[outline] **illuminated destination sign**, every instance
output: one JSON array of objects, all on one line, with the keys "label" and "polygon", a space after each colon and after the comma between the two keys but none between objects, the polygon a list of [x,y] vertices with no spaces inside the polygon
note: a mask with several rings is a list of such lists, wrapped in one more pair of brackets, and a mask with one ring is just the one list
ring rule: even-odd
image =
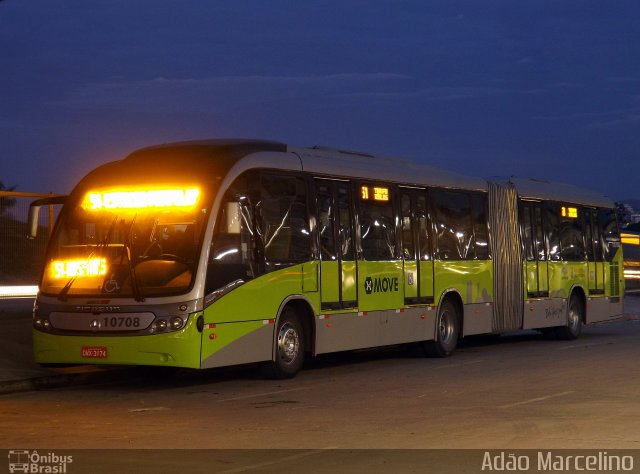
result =
[{"label": "illuminated destination sign", "polygon": [[562,217],[573,218],[578,218],[578,209],[575,207],[570,207],[562,206],[561,209],[561,215]]},{"label": "illuminated destination sign", "polygon": [[51,273],[53,278],[57,279],[77,277],[76,278],[106,275],[107,269],[106,259],[102,258],[94,258],[90,259],[58,260],[51,262]]},{"label": "illuminated destination sign", "polygon": [[369,200],[385,202],[389,201],[390,197],[389,192],[389,188],[380,186],[373,186],[361,185],[361,200]]},{"label": "illuminated destination sign", "polygon": [[136,190],[116,190],[101,192],[89,192],[86,196],[81,207],[88,210],[121,209],[172,208],[177,207],[182,208],[193,207],[196,203],[198,199],[200,191],[196,188],[188,188],[186,189],[158,189]]}]

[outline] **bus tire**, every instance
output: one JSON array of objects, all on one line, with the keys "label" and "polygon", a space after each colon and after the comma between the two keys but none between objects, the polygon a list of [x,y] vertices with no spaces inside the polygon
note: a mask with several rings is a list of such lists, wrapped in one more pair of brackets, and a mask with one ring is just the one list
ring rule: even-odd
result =
[{"label": "bus tire", "polygon": [[297,314],[292,308],[288,307],[283,310],[276,329],[275,348],[275,356],[274,360],[267,364],[266,370],[267,374],[270,378],[281,379],[293,378],[302,368],[304,361],[305,348],[303,327]]},{"label": "bus tire", "polygon": [[584,315],[584,305],[580,297],[574,293],[569,300],[568,313],[568,321],[566,326],[560,326],[555,328],[556,337],[561,340],[574,340],[578,338],[581,332]]},{"label": "bus tire", "polygon": [[451,355],[457,346],[460,330],[459,317],[456,305],[450,300],[445,300],[441,305],[438,314],[436,324],[436,331],[435,340],[431,341],[426,341],[422,344],[426,355],[430,357],[447,357]]}]

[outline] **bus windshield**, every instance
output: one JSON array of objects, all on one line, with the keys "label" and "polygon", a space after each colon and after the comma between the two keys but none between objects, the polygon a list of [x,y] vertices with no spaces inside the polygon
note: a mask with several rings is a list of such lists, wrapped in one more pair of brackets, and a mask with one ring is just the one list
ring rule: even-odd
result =
[{"label": "bus windshield", "polygon": [[62,213],[56,230],[52,236],[40,290],[64,300],[69,296],[93,296],[132,297],[141,302],[147,297],[184,293],[192,287],[206,215],[197,204],[199,191],[195,189],[177,190],[162,189],[87,193],[83,201]]}]

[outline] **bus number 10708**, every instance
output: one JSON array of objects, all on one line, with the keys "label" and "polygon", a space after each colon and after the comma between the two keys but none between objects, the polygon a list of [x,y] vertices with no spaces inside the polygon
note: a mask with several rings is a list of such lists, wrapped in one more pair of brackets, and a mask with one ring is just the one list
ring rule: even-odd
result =
[{"label": "bus number 10708", "polygon": [[103,318],[102,326],[104,329],[125,328],[140,328],[140,317],[120,317],[112,316]]}]

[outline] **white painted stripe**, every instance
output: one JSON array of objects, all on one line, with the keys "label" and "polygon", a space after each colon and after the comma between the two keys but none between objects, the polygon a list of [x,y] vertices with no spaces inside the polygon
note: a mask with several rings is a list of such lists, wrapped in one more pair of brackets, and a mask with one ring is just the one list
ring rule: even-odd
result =
[{"label": "white painted stripe", "polygon": [[477,364],[483,363],[485,361],[482,359],[478,360],[461,363],[450,364],[439,366],[436,368],[440,370],[443,369],[448,369],[462,367]]},{"label": "white painted stripe", "polygon": [[580,344],[561,347],[557,348],[557,350],[563,350],[581,348],[586,348],[613,344],[613,342],[601,342],[603,343],[584,344]]},{"label": "white painted stripe", "polygon": [[510,404],[500,406],[499,408],[510,408],[527,404],[534,403],[547,400],[564,396],[569,395],[575,393],[574,391],[565,391],[567,392],[562,392],[550,395],[544,397],[540,397],[522,401]]},{"label": "white painted stripe", "polygon": [[159,407],[140,408],[132,409],[128,409],[128,412],[135,413],[139,412],[158,411],[163,411],[168,410],[170,409],[166,407],[158,406]]},{"label": "white painted stripe", "polygon": [[38,291],[38,286],[0,286],[0,298],[10,298],[31,297],[35,297]]},{"label": "white painted stripe", "polygon": [[[332,447],[332,448],[317,449],[287,456],[259,463],[252,464],[240,467],[222,471],[218,471],[219,474],[232,474],[244,472],[257,470],[262,468],[276,465],[318,454],[330,449],[337,449]],[[290,469],[281,469],[284,471],[288,471]]]},{"label": "white painted stripe", "polygon": [[224,402],[240,400],[255,398],[265,396],[278,394],[311,389],[311,387],[300,387],[291,389],[275,391],[271,392],[265,392],[247,395],[218,400],[218,402]]}]

